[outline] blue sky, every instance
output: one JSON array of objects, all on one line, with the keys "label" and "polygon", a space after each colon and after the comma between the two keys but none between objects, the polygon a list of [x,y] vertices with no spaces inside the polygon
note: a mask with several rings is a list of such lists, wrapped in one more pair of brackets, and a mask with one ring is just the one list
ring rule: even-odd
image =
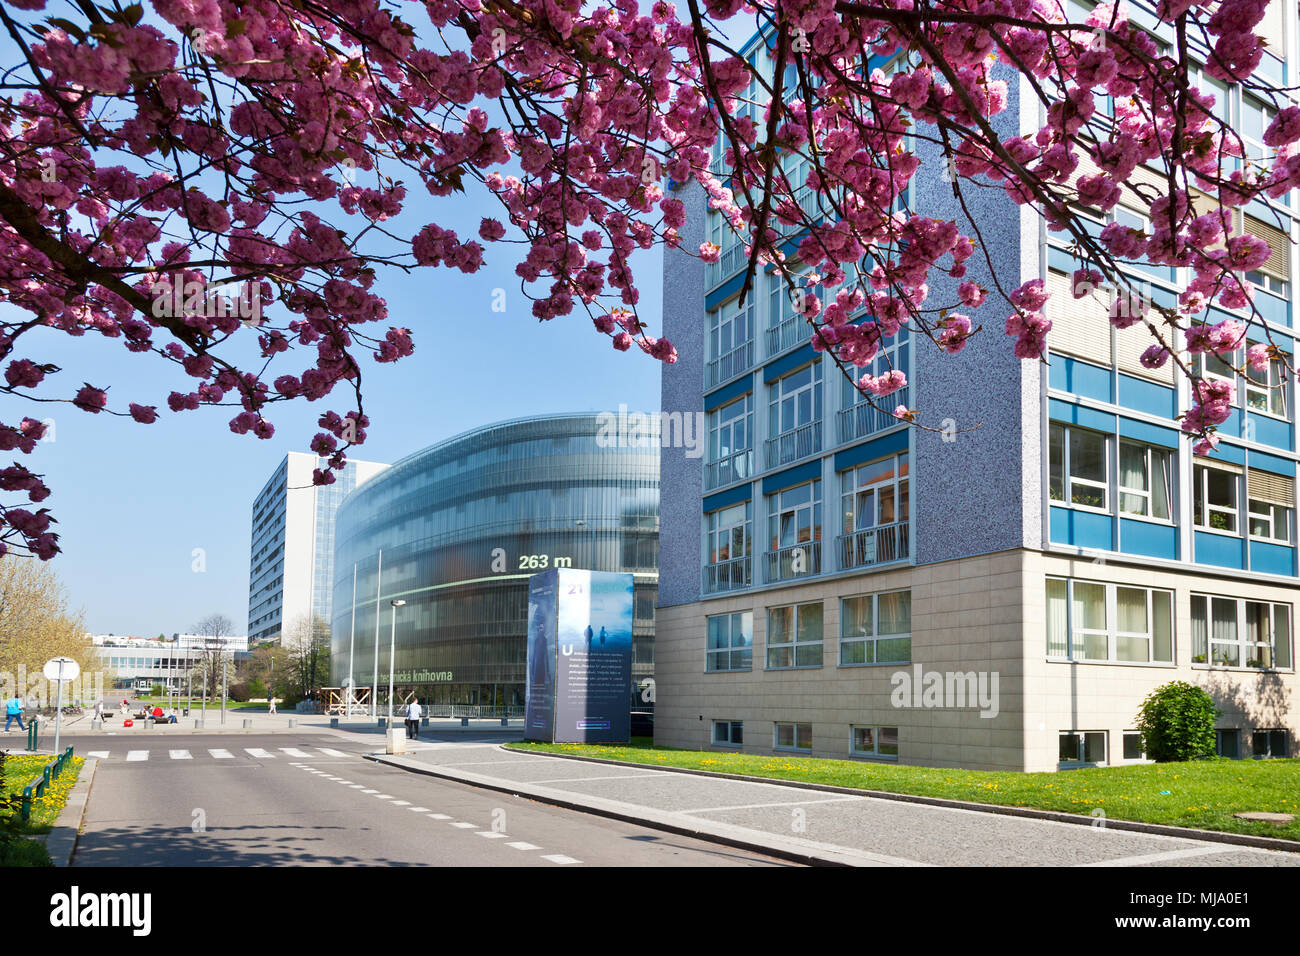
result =
[{"label": "blue sky", "polygon": [[[73,608],[84,608],[87,627],[95,633],[148,634],[182,632],[208,613],[225,613],[242,633],[247,621],[248,557],[252,500],[288,450],[306,451],[318,416],[329,407],[344,412],[349,390],[314,403],[298,400],[273,407],[274,437],[266,441],[230,432],[227,423],[237,410],[223,407],[173,414],[165,406],[170,390],[190,391],[195,381],[155,356],[128,354],[119,341],[88,335],[79,338],[41,329],[22,339],[16,355],[61,365],[62,371],[46,380],[68,397],[85,381],[109,388],[110,407],[124,410],[129,401],[160,406],[159,422],[147,426],[105,415],[90,415],[66,405],[33,405],[6,395],[4,420],[13,421],[25,414],[54,421],[53,441],[42,442],[25,463],[46,477],[63,551],[52,563],[67,586]],[[358,458],[389,462],[456,433],[502,419],[537,413],[614,409],[623,402],[636,411],[659,408],[659,363],[636,349],[618,354],[582,312],[539,324],[512,271],[523,246],[489,244],[486,268],[471,276],[442,268],[380,274],[375,290],[389,302],[390,324],[412,328],[416,352],[395,364],[378,365],[365,353],[362,363],[366,410],[373,424]],[[471,237],[482,215],[500,215],[472,188],[467,196],[413,203],[400,219],[412,233],[430,218]],[[640,314],[656,333],[660,322],[662,250],[639,253]],[[495,288],[507,289],[505,312],[491,311]],[[203,549],[203,572],[193,570],[195,549]],[[303,359],[284,363],[284,371],[301,372]]]}]

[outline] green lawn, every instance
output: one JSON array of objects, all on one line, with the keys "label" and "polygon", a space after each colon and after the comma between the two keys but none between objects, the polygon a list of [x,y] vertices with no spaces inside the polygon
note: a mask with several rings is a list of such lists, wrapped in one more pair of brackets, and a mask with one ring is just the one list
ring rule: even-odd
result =
[{"label": "green lawn", "polygon": [[40,776],[43,768],[52,758],[46,755],[17,756],[9,754],[4,761],[3,790],[5,796],[12,801],[12,817],[0,835],[0,866],[52,866],[51,860],[42,842],[27,838],[48,833],[66,804],[68,796],[84,763],[84,757],[73,757],[63,773],[54,779],[41,797],[33,799],[31,818],[25,824],[21,819],[20,813],[23,788]]},{"label": "green lawn", "polygon": [[[1149,764],[1040,773],[994,772],[916,767],[888,763],[655,748],[648,738],[637,738],[629,746],[523,743],[508,744],[512,749],[580,755],[657,766],[666,766],[1021,807],[1028,807],[1089,815],[1098,808],[1112,818],[1300,840],[1300,760],[1206,760],[1187,763]],[[1232,815],[1243,810],[1293,813],[1298,819],[1284,826],[1238,820]]]}]

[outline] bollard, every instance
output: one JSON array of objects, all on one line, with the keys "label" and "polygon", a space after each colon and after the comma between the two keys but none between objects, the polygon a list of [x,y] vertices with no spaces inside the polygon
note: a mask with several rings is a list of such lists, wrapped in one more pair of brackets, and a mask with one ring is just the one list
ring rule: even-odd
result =
[{"label": "bollard", "polygon": [[429,717],[425,715],[422,719],[422,723],[421,725],[425,727],[429,726]]},{"label": "bollard", "polygon": [[145,729],[149,729],[153,728],[155,722],[154,722],[153,718],[146,718],[145,723]]},{"label": "bollard", "polygon": [[385,717],[379,717],[377,726],[381,729],[386,728],[387,721]]},{"label": "bollard", "polygon": [[252,720],[246,718],[242,720],[242,725],[243,729],[250,729],[252,726]]},{"label": "bollard", "polygon": [[403,731],[395,729],[389,729],[386,734],[386,746],[385,750],[387,754],[402,754],[406,753],[406,738]]},{"label": "bollard", "polygon": [[469,727],[469,717],[461,717],[461,727]]},{"label": "bollard", "polygon": [[297,723],[296,718],[290,718],[288,721],[288,728],[292,728],[296,727]]},{"label": "bollard", "polygon": [[332,717],[329,725],[331,729],[337,729],[339,726],[339,719],[336,717]]},{"label": "bollard", "polygon": [[501,727],[508,727],[508,718],[502,716],[501,721]]},{"label": "bollard", "polygon": [[197,729],[201,729],[204,727],[204,723],[203,718],[194,718],[194,727]]},{"label": "bollard", "polygon": [[100,730],[103,726],[103,722],[96,720],[92,720],[91,725],[91,730]]}]

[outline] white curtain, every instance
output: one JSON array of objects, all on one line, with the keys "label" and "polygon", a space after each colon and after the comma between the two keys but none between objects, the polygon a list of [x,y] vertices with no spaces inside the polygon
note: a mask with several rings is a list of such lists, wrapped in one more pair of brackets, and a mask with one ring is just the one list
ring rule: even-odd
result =
[{"label": "white curtain", "polygon": [[1068,614],[1067,599],[1067,582],[1059,579],[1048,579],[1046,583],[1047,613],[1047,656],[1062,658],[1067,657]]}]

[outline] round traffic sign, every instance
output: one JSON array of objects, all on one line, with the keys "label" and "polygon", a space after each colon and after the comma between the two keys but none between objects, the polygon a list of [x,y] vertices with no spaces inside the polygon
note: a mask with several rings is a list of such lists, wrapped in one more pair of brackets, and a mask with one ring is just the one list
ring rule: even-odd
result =
[{"label": "round traffic sign", "polygon": [[44,666],[43,672],[46,679],[52,681],[73,681],[79,676],[80,668],[76,661],[67,657],[58,657],[50,659]]}]

